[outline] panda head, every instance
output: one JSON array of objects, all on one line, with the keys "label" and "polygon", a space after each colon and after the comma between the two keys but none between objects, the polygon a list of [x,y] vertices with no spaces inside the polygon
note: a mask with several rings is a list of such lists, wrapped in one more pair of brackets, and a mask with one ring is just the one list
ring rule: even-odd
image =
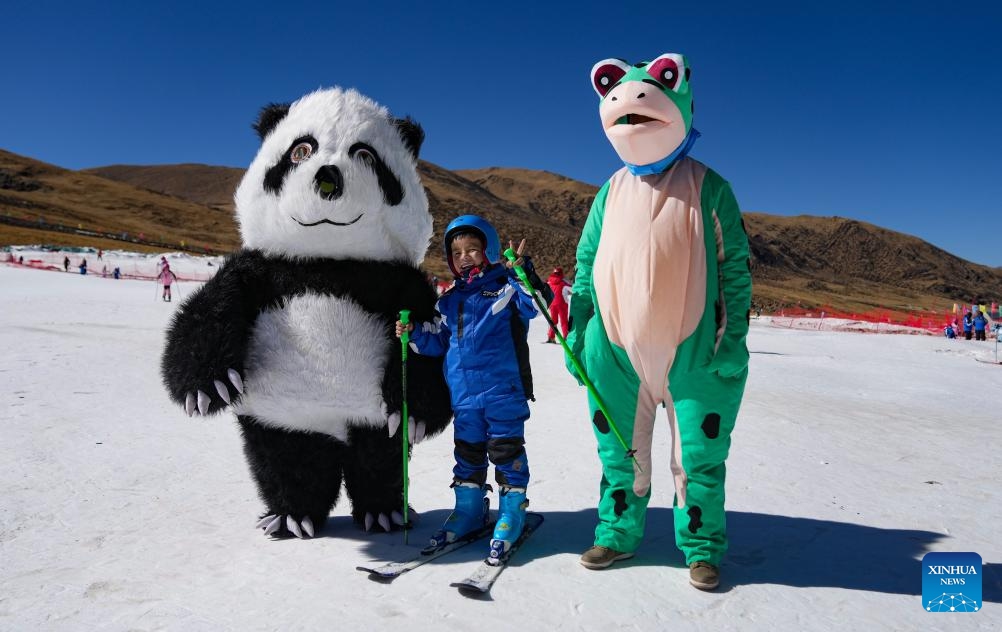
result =
[{"label": "panda head", "polygon": [[244,246],[278,256],[407,261],[416,265],[424,258],[432,233],[432,221],[424,190],[417,173],[417,155],[424,136],[420,126],[409,119],[394,119],[386,109],[356,91],[333,88],[312,92],[290,105],[273,105],[263,108],[255,127],[263,143],[235,192],[236,213]]}]

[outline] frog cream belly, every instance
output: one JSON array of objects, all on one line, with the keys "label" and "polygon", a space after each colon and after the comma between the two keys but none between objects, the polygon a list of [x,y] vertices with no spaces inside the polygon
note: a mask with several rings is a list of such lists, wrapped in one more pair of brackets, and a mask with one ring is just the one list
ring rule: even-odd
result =
[{"label": "frog cream belly", "polygon": [[388,353],[383,324],[377,316],[370,314],[350,299],[308,293],[290,298],[282,308],[265,310],[258,317],[248,350],[248,366],[245,378],[246,394],[234,408],[237,415],[252,415],[260,422],[270,426],[308,432],[319,432],[347,442],[348,425],[378,427],[386,425],[381,388]]},{"label": "frog cream belly", "polygon": [[[594,544],[580,561],[590,568],[600,568],[631,554],[642,541],[652,478],[651,442],[658,403],[665,403],[672,436],[670,467],[675,487],[674,536],[688,563],[710,565],[714,574],[727,545],[724,515],[724,465],[747,374],[748,355],[746,341],[751,290],[747,240],[738,207],[728,183],[713,170],[687,156],[698,134],[691,126],[693,110],[689,68],[684,56],[671,53],[634,65],[612,58],[594,65],[591,82],[601,98],[599,112],[604,131],[624,164],[597,193],[578,244],[575,282],[572,292],[570,345],[603,400],[611,421],[589,395],[589,406],[603,471]],[[612,423],[633,449],[637,465],[624,455]],[[694,568],[690,581],[699,588],[715,588],[715,577],[699,579]]]},{"label": "frog cream belly", "polygon": [[[699,197],[671,193],[698,191],[704,169],[695,161],[686,161],[666,174],[636,178],[623,169],[613,177],[606,205],[616,211],[616,221],[607,223],[595,255],[594,284],[597,301],[610,341],[626,350],[634,369],[645,383],[660,388],[665,384],[678,345],[696,329],[705,305],[706,267]],[[685,186],[691,180],[697,187]]]}]

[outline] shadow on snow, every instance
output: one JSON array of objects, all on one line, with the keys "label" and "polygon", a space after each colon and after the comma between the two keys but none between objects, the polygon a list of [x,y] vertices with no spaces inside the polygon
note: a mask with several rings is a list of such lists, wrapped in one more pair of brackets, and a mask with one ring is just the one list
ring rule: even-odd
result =
[{"label": "shadow on snow", "polygon": [[[722,592],[739,585],[766,584],[808,588],[834,588],[920,596],[922,585],[922,556],[931,550],[960,550],[949,547],[948,535],[928,531],[881,528],[851,523],[760,513],[728,511],[729,551],[723,562]],[[591,545],[598,513],[592,509],[579,511],[545,511],[546,522],[513,561],[513,566],[520,566],[532,560],[560,554],[577,556]],[[402,533],[368,534],[355,528],[348,517],[332,518],[318,536],[347,538],[362,541],[364,553],[380,560],[406,559],[417,551],[449,514],[448,509],[425,512],[408,535],[408,544],[404,546]],[[634,558],[617,564],[606,573],[625,566],[659,566],[684,567],[684,560],[674,543],[672,510],[662,507],[648,509],[645,539]],[[1002,604],[1002,564],[985,562],[982,571],[982,600]],[[450,562],[474,561],[483,558],[487,547],[475,543],[449,556]]]}]

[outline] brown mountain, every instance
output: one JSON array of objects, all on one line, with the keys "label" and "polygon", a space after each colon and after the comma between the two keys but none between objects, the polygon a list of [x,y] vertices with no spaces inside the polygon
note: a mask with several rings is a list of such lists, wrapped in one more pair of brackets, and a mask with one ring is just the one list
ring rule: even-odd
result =
[{"label": "brown mountain", "polygon": [[[168,242],[160,247],[197,248],[226,252],[238,247],[239,239],[232,215],[232,194],[244,170],[203,165],[113,166],[77,171],[70,171],[0,150],[0,243],[40,243],[124,247],[119,243],[91,235],[55,231],[57,225],[97,233]],[[916,238],[865,223],[839,217],[785,216],[746,212],[745,219],[751,245],[756,304],[767,310],[796,303],[806,306],[827,305],[848,310],[887,308],[897,311],[947,308],[956,300],[997,300],[1002,297],[1002,269],[973,264]],[[432,272],[445,276],[440,232],[457,214],[477,212],[495,224],[503,241],[527,238],[527,248],[543,272],[558,264],[572,270],[577,239],[597,188],[553,173],[512,168],[449,171],[423,160],[419,165],[437,230],[424,265]]]},{"label": "brown mountain", "polygon": [[[239,245],[231,212],[212,208],[180,197],[138,187],[81,171],[73,171],[0,150],[0,244],[91,245],[104,248],[124,248],[123,240],[133,242],[132,248],[149,251],[162,250],[169,244],[171,248],[180,249],[182,240],[187,248],[194,246],[228,252]],[[165,243],[163,248],[143,244],[151,241]]]}]

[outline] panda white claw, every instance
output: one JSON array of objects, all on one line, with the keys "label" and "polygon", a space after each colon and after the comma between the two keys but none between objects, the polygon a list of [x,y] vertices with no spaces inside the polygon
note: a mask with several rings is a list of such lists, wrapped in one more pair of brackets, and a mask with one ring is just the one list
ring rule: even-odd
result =
[{"label": "panda white claw", "polygon": [[274,514],[270,514],[263,517],[256,523],[255,528],[264,528],[273,521],[276,516]]},{"label": "panda white claw", "polygon": [[190,417],[192,417],[195,409],[195,398],[193,394],[189,392],[186,396],[185,403],[185,408],[186,414]]},{"label": "panda white claw", "polygon": [[404,522],[403,515],[398,511],[394,510],[391,514],[391,519],[393,523],[399,526],[403,526]]},{"label": "panda white claw", "polygon": [[364,520],[364,528],[366,532],[371,531],[373,525],[375,520],[374,516],[370,513],[366,513]]},{"label": "panda white claw", "polygon": [[291,516],[287,516],[286,521],[286,525],[290,532],[291,532],[297,537],[301,539],[303,538],[303,533],[298,522]]},{"label": "panda white claw", "polygon": [[424,440],[426,432],[426,423],[422,421],[421,422],[417,422],[416,426],[415,439],[414,443],[416,444],[421,442]]},{"label": "panda white claw", "polygon": [[204,416],[207,412],[211,400],[207,394],[200,390],[197,393],[197,407],[200,414]]},{"label": "panda white claw", "polygon": [[219,380],[215,380],[214,383],[216,390],[219,395],[227,405],[231,404],[231,399],[227,388],[224,383]]},{"label": "panda white claw", "polygon": [[378,522],[385,532],[390,532],[392,528],[390,518],[386,514],[380,513],[378,517]]},{"label": "panda white claw", "polygon": [[387,418],[387,423],[388,433],[389,437],[393,437],[399,427],[401,419],[400,413],[391,413]]},{"label": "panda white claw", "polygon": [[313,524],[310,518],[307,516],[302,519],[302,527],[304,532],[308,534],[309,537],[313,538],[315,533]]},{"label": "panda white claw", "polygon": [[270,535],[277,531],[281,528],[282,516],[278,514],[268,525],[264,530],[264,535]]},{"label": "panda white claw", "polygon": [[227,372],[227,375],[230,381],[237,390],[239,394],[244,394],[244,387],[243,382],[241,377],[237,371],[233,369],[229,369]]}]

